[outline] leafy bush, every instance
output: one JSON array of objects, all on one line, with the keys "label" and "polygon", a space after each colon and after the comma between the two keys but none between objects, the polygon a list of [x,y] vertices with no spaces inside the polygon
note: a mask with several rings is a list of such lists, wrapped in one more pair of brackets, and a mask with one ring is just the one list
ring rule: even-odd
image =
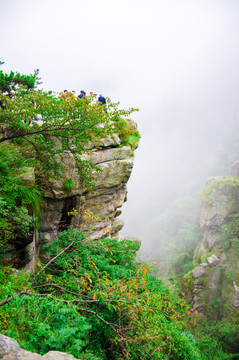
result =
[{"label": "leafy bush", "polygon": [[114,126],[116,131],[119,135],[121,139],[123,145],[130,145],[132,150],[134,150],[140,139],[140,135],[137,129],[132,125],[131,121],[126,119],[122,117],[118,117],[115,119]]},{"label": "leafy bush", "polygon": [[45,298],[31,297],[23,296],[14,298],[11,303],[5,306],[5,317],[12,320],[5,322],[5,332],[8,336],[21,339],[21,344],[25,349],[43,354],[51,350],[66,351],[76,356],[80,353],[82,348],[86,345],[87,334],[91,327],[85,318],[77,312],[77,308],[73,305],[69,306],[63,303],[47,297]]}]

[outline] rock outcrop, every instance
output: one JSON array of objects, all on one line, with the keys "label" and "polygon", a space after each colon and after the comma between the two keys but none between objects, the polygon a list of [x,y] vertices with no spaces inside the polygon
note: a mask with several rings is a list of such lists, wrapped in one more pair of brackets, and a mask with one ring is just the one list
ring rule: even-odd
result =
[{"label": "rock outcrop", "polygon": [[[49,183],[45,191],[42,212],[42,223],[40,231],[40,239],[46,241],[50,241],[56,237],[61,229],[66,228],[71,225],[87,233],[91,239],[98,239],[103,236],[107,235],[107,237],[116,236],[123,226],[123,221],[115,221],[117,211],[123,204],[126,199],[127,191],[126,184],[131,174],[133,166],[134,159],[132,150],[130,146],[122,146],[119,137],[115,135],[112,137],[104,140],[101,144],[100,149],[93,146],[80,158],[83,160],[90,160],[100,171],[94,170],[92,175],[95,177],[95,185],[93,191],[89,192],[82,187],[76,165],[75,159],[71,152],[64,153],[61,157],[61,162],[66,170],[63,173],[63,177]],[[64,183],[66,179],[70,179],[74,181],[75,187],[68,191],[64,189]],[[76,214],[72,216],[68,214],[73,212]]]},{"label": "rock outcrop", "polygon": [[10,338],[6,336],[0,334],[0,359],[3,360],[77,360],[76,358],[69,354],[64,353],[56,351],[50,351],[46,354],[42,356],[25,350],[20,347],[16,340]]},{"label": "rock outcrop", "polygon": [[[234,215],[239,212],[239,185],[231,184],[227,179],[219,178],[210,179],[209,185],[211,190],[207,197],[203,198],[201,209],[200,224],[203,231],[203,235],[202,240],[195,252],[194,259],[195,263],[195,267],[191,273],[191,280],[188,293],[188,298],[191,302],[195,311],[202,315],[206,314],[215,319],[223,315],[226,311],[226,305],[232,308],[239,307],[239,288],[238,255],[238,251],[231,240],[226,241],[222,231],[222,227],[229,224],[233,221]],[[217,311],[220,307],[220,315]]]},{"label": "rock outcrop", "polygon": [[[59,162],[66,169],[62,171],[62,177],[47,182],[44,192],[44,197],[42,203],[40,225],[39,231],[35,231],[32,237],[18,248],[13,243],[11,246],[7,245],[8,250],[1,261],[3,265],[12,265],[17,268],[32,268],[37,256],[38,242],[42,243],[49,242],[56,238],[60,231],[66,229],[71,225],[86,233],[90,239],[98,239],[105,236],[110,238],[117,237],[118,233],[123,228],[123,221],[117,217],[122,213],[119,209],[126,200],[127,193],[127,189],[126,185],[132,171],[134,160],[134,155],[130,146],[123,145],[118,135],[114,134],[113,136],[103,139],[97,144],[89,144],[87,148],[87,152],[81,156],[81,160],[88,160],[94,164],[100,171],[93,170],[92,174],[95,178],[95,184],[93,190],[89,192],[82,186],[74,155],[69,151],[65,152],[59,156]],[[29,176],[25,175],[25,181],[34,182],[34,171],[29,171]],[[66,187],[65,183],[70,180],[71,182],[71,187]],[[136,123],[130,121],[131,126],[136,128]]]}]

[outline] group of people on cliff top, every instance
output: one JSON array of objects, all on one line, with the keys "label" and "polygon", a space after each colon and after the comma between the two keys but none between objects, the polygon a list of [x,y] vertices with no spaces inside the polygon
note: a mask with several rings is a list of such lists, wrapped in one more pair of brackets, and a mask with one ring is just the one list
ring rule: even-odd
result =
[{"label": "group of people on cliff top", "polygon": [[[106,101],[105,97],[101,94],[100,94],[97,100],[99,102],[103,105],[106,105]],[[97,94],[96,92],[90,92],[90,97],[92,98],[92,102],[96,102]],[[81,99],[86,97],[86,92],[83,90],[81,90],[79,96],[78,94],[77,98]],[[70,93],[76,96],[76,94],[75,90],[73,90],[70,92],[66,90],[65,90],[59,94],[62,95],[67,95],[67,93]],[[58,94],[58,93],[54,93],[56,97]]]},{"label": "group of people on cliff top", "polygon": [[[95,92],[90,92],[90,96],[89,94],[91,101],[89,102],[94,103],[98,102],[101,105],[106,105],[106,101],[105,97],[101,94],[99,96],[97,100],[97,93]],[[59,92],[52,91],[52,96],[57,97],[64,95],[71,94],[74,96],[76,96],[75,93],[76,93],[73,89],[70,93],[68,90],[64,90],[64,91],[59,93]],[[77,97],[78,99],[86,98],[86,92],[83,90],[81,90],[79,95]],[[0,99],[0,109],[4,109],[5,107]],[[11,98],[13,98],[13,92],[10,92],[10,93],[5,96],[7,96]]]}]

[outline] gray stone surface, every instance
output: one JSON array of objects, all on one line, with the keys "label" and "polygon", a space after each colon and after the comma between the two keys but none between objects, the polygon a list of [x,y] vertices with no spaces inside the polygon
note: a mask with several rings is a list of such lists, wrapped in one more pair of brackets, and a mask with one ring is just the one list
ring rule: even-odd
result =
[{"label": "gray stone surface", "polygon": [[225,254],[224,253],[222,254],[221,255],[219,260],[220,264],[225,264],[227,262],[227,258]]},{"label": "gray stone surface", "polygon": [[212,250],[213,248],[216,244],[218,240],[218,229],[212,228],[208,227],[210,228],[205,229],[204,232],[203,237],[203,241],[202,241],[204,245],[207,249]]},{"label": "gray stone surface", "polygon": [[111,236],[112,238],[116,237],[119,231],[123,228],[124,224],[123,220],[122,220],[119,218],[118,218],[114,220],[112,224],[111,232]]},{"label": "gray stone surface", "polygon": [[128,146],[122,146],[124,147],[113,148],[109,148],[100,150],[96,150],[88,152],[81,156],[81,159],[90,161],[95,164],[99,164],[105,162],[116,160],[121,160],[126,159],[131,157],[132,151],[130,147]]},{"label": "gray stone surface", "polygon": [[[62,352],[54,351],[49,351],[48,353],[43,356],[42,355],[42,360],[77,360],[74,356]],[[78,360],[80,360],[79,358]]]},{"label": "gray stone surface", "polygon": [[210,267],[214,267],[214,266],[218,265],[219,261],[218,257],[214,254],[211,255],[211,256],[207,258],[207,262]]},{"label": "gray stone surface", "polygon": [[78,360],[76,358],[69,354],[64,353],[62,352],[54,351],[50,351],[46,354],[42,356],[25,350],[21,348],[20,347],[16,340],[10,338],[1,334],[0,335],[0,359],[3,360],[75,360],[73,359]]},{"label": "gray stone surface", "polygon": [[206,267],[207,269],[208,265],[207,263],[203,263],[201,264],[194,269],[192,273],[193,278],[196,279],[205,275]]},{"label": "gray stone surface", "polygon": [[100,147],[112,147],[119,146],[121,142],[119,136],[116,134],[111,135],[113,136],[109,136],[109,137],[98,142],[93,142],[89,143],[86,147],[86,149],[91,150],[99,146]]},{"label": "gray stone surface", "polygon": [[[130,146],[119,146],[120,144],[118,136],[114,136],[102,141],[98,149],[95,148],[97,144],[90,144],[88,152],[81,156],[81,160],[89,160],[102,170],[98,172],[94,170],[92,173],[95,177],[95,187],[93,193],[89,193],[84,189],[80,183],[75,160],[71,152],[67,152],[58,157],[61,163],[66,169],[63,173],[63,178],[50,181],[45,192],[45,197],[43,202],[42,215],[43,220],[40,229],[40,238],[48,242],[53,240],[59,234],[60,226],[63,217],[67,218],[66,211],[69,212],[69,205],[70,199],[75,199],[74,206],[72,206],[76,211],[78,215],[73,216],[69,222],[75,227],[88,234],[91,239],[97,239],[103,236],[116,237],[122,227],[122,223],[115,222],[115,217],[119,215],[119,211],[126,199],[127,191],[126,184],[131,174],[133,166],[134,158]],[[64,180],[70,177],[75,183],[76,187],[69,192],[65,191],[64,186]],[[90,221],[87,217],[89,213],[95,214]]]},{"label": "gray stone surface", "polygon": [[[76,188],[69,193],[64,190],[64,183],[63,179],[51,182],[45,193],[45,198],[43,204],[43,222],[42,222],[40,238],[44,238],[46,241],[50,241],[58,235],[59,231],[59,227],[65,207],[66,201],[71,197],[75,197],[76,201],[74,207],[78,214],[72,217],[71,222],[72,225],[87,233],[91,239],[97,239],[103,236],[114,237],[118,235],[118,231],[123,227],[115,224],[114,219],[116,216],[116,212],[123,204],[126,198],[127,192],[126,184],[130,176],[133,166],[134,159],[129,145],[117,148],[109,148],[97,150],[87,153],[84,157],[89,156],[93,162],[102,170],[100,172],[92,171],[95,178],[95,188],[93,193],[84,192],[76,174],[75,161],[70,152],[66,153],[62,158],[62,162],[66,169],[64,173],[64,178],[72,178],[76,184]],[[89,221],[85,216],[90,212],[99,218]],[[69,156],[69,161],[66,160]]]},{"label": "gray stone surface", "polygon": [[208,276],[208,288],[212,290],[217,290],[220,284],[221,274],[220,268],[218,267],[213,267],[210,272]]},{"label": "gray stone surface", "polygon": [[[213,189],[209,195],[208,201],[203,201],[201,205],[200,225],[202,229],[206,229],[210,228],[211,230],[216,229],[222,225],[227,217],[235,210],[235,202],[231,199],[232,193],[232,189],[227,187],[223,183]],[[208,182],[210,186],[216,180],[223,179],[223,177],[215,177]]]},{"label": "gray stone surface", "polygon": [[234,288],[234,293],[232,297],[231,302],[232,307],[237,308],[239,307],[239,288],[236,284],[234,280],[233,284]]}]

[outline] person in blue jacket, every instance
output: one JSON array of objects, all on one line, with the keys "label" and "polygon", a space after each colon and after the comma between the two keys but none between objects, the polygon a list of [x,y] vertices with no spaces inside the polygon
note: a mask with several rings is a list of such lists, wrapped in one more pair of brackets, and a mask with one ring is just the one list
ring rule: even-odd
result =
[{"label": "person in blue jacket", "polygon": [[105,97],[101,96],[103,95],[101,93],[98,98],[98,102],[101,102],[103,104],[101,105],[106,105],[106,101]]},{"label": "person in blue jacket", "polygon": [[85,91],[81,90],[79,96],[78,94],[78,98],[83,99],[81,98],[85,98],[86,94]]}]

